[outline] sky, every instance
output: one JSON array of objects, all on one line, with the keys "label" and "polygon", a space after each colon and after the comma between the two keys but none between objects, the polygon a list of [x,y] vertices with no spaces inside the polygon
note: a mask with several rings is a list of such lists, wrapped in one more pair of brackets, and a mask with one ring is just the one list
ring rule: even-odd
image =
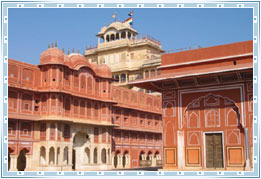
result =
[{"label": "sky", "polygon": [[142,8],[134,9],[122,8],[118,9],[108,8],[40,8],[14,8],[9,10],[8,18],[8,54],[10,58],[33,64],[39,64],[40,60],[40,54],[47,49],[49,44],[57,42],[60,49],[65,48],[65,53],[69,49],[80,50],[80,54],[84,52],[86,46],[93,46],[97,44],[97,39],[96,35],[104,25],[108,25],[114,21],[112,14],[117,11],[117,21],[123,21],[128,18],[128,13],[134,10],[133,21],[133,28],[140,34],[147,34],[160,41],[162,45],[163,50],[169,50],[185,48],[193,46],[197,46],[206,47],[248,40],[252,40],[253,34],[253,14],[252,9],[244,8]]}]

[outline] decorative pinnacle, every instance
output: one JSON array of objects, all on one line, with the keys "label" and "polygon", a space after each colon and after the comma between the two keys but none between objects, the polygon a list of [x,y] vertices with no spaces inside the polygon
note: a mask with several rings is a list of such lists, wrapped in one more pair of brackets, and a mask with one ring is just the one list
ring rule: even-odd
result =
[{"label": "decorative pinnacle", "polygon": [[50,44],[48,42],[48,48],[50,48]]},{"label": "decorative pinnacle", "polygon": [[73,54],[75,52],[73,47],[72,52]]},{"label": "decorative pinnacle", "polygon": [[52,48],[54,48],[54,44],[52,42]]},{"label": "decorative pinnacle", "polygon": [[68,49],[68,56],[70,53],[70,49]]},{"label": "decorative pinnacle", "polygon": [[57,47],[57,41],[55,41],[55,47]]},{"label": "decorative pinnacle", "polygon": [[62,51],[64,54],[64,48],[63,46]]},{"label": "decorative pinnacle", "polygon": [[77,51],[78,55],[80,52],[79,48]]}]

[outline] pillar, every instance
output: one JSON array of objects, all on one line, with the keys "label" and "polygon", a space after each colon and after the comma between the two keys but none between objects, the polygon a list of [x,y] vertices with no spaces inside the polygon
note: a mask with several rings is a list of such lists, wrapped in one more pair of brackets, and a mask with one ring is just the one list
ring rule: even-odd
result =
[{"label": "pillar", "polygon": [[72,165],[72,148],[69,148],[68,151],[68,165]]},{"label": "pillar", "polygon": [[58,160],[58,165],[63,165],[63,161],[64,151],[61,147],[60,149],[60,152]]},{"label": "pillar", "polygon": [[49,147],[47,147],[46,150],[46,163],[44,164],[49,165]]},{"label": "pillar", "polygon": [[10,171],[17,171],[17,161],[18,155],[10,155]]},{"label": "pillar", "polygon": [[90,163],[91,165],[94,164],[94,149],[92,145],[90,148]]},{"label": "pillar", "polygon": [[114,168],[114,155],[112,155],[111,160],[112,162],[111,163],[113,166]]},{"label": "pillar", "polygon": [[249,144],[248,129],[249,128],[244,128],[244,134],[245,148],[246,163],[245,169],[247,170],[250,170],[250,159]]},{"label": "pillar", "polygon": [[122,155],[119,154],[117,157],[118,157],[118,164],[117,168],[123,168],[122,161]]},{"label": "pillar", "polygon": [[185,165],[184,161],[185,161],[184,145],[184,131],[179,131],[181,130],[177,131],[178,136],[177,139],[178,144],[179,148],[178,146],[177,159],[177,164],[179,169],[183,169]]},{"label": "pillar", "polygon": [[31,155],[26,155],[26,166],[25,171],[29,171],[31,168]]},{"label": "pillar", "polygon": [[54,165],[56,165],[57,157],[57,150],[58,149],[54,148]]}]

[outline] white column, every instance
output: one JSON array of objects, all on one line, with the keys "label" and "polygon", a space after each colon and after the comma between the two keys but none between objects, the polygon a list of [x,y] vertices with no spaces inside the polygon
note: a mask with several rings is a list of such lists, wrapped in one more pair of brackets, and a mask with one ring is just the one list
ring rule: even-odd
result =
[{"label": "white column", "polygon": [[72,148],[69,148],[68,153],[68,165],[72,165]]},{"label": "white column", "polygon": [[44,164],[49,165],[49,147],[47,147],[46,150],[46,163]]},{"label": "white column", "polygon": [[111,160],[112,162],[111,163],[113,166],[114,169],[114,155],[112,155]]},{"label": "white column", "polygon": [[90,148],[90,163],[91,165],[94,164],[94,147],[92,145]]},{"label": "white column", "polygon": [[56,165],[57,157],[57,150],[58,149],[54,148],[54,165]]},{"label": "white column", "polygon": [[17,160],[18,156],[16,155],[10,155],[10,171],[17,171]]},{"label": "white column", "polygon": [[177,139],[178,144],[179,148],[178,146],[177,159],[177,164],[179,169],[183,169],[185,165],[185,161],[184,163],[185,159],[184,146],[184,131],[177,130],[179,131],[177,131],[178,137],[177,136],[178,141]]},{"label": "white column", "polygon": [[60,147],[60,152],[58,160],[58,165],[62,165],[63,163],[64,150],[61,148]]},{"label": "white column", "polygon": [[25,171],[29,171],[31,168],[31,155],[26,155],[26,166]]},{"label": "white column", "polygon": [[118,164],[117,168],[123,168],[122,161],[122,155],[118,155],[117,158],[118,156]]}]

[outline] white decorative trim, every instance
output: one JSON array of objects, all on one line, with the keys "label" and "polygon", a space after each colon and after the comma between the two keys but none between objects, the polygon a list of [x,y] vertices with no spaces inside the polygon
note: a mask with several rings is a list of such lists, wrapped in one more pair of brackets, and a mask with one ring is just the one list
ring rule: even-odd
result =
[{"label": "white decorative trim", "polygon": [[235,110],[233,110],[233,108],[228,107],[226,108],[225,109],[225,125],[228,126],[238,126],[238,119],[235,120],[237,120],[237,124],[235,125],[229,125],[229,117],[228,119],[229,114],[232,110],[233,113],[234,111],[237,116],[237,112],[236,114]]},{"label": "white decorative trim", "polygon": [[[239,129],[234,129],[232,130],[227,130],[226,133],[226,140],[227,144],[239,144],[240,145],[241,144],[241,140],[240,131]],[[237,143],[229,143],[229,138],[232,134],[236,135],[237,139]]]},{"label": "white decorative trim", "polygon": [[[201,137],[201,131],[187,131],[187,145],[190,146],[196,146],[201,145],[201,139],[200,141]],[[190,140],[191,142],[191,137],[194,135],[196,135],[198,139],[198,144],[191,144]]]},{"label": "white decorative trim", "polygon": [[[191,127],[190,122],[191,115],[194,114],[197,116],[197,124],[196,128],[200,128],[200,113],[196,114],[198,113],[194,112],[199,110],[191,110],[187,111],[187,128],[194,128],[196,127]],[[189,116],[188,117],[188,112],[191,112]]]},{"label": "white decorative trim", "polygon": [[[241,101],[240,106],[236,106],[240,109],[242,124],[244,127],[245,125],[245,106],[243,98],[244,94],[244,90],[243,89],[244,85],[243,84],[240,84],[236,85],[227,85],[223,87],[215,87],[217,86],[209,87],[199,88],[195,90],[196,89],[191,89],[179,90],[178,92],[179,96],[178,105],[179,106],[182,106],[182,95],[184,94],[196,92],[197,93],[202,92],[217,91],[229,89],[239,89],[240,91],[241,97]],[[179,107],[178,114],[179,119],[178,120],[178,125],[180,129],[182,128],[184,124],[183,123],[183,109],[180,107]],[[229,99],[226,97],[221,97]],[[236,104],[233,100],[230,101],[232,101]]]},{"label": "white decorative trim", "polygon": [[[209,109],[204,109],[204,113],[205,117],[204,115],[205,119],[205,128],[208,128],[211,127],[209,128],[214,127],[219,127],[221,126],[220,115],[220,108],[211,108]],[[218,117],[218,124],[210,125],[208,125],[208,118],[209,120],[208,115],[211,111],[212,112],[213,110],[218,116],[215,115],[215,117]],[[216,122],[216,119],[215,120]]]},{"label": "white decorative trim", "polygon": [[[163,116],[166,117],[176,117],[176,100],[167,100],[169,101],[164,101],[163,104]],[[173,110],[173,115],[171,116],[166,116],[167,105],[169,104],[173,107],[169,108]]]},{"label": "white decorative trim", "polygon": [[[219,106],[220,104],[220,100],[218,96],[212,94],[208,94],[208,97],[204,99],[204,106]],[[208,103],[208,100],[211,99],[211,98],[216,100],[216,102],[214,103]]]}]

